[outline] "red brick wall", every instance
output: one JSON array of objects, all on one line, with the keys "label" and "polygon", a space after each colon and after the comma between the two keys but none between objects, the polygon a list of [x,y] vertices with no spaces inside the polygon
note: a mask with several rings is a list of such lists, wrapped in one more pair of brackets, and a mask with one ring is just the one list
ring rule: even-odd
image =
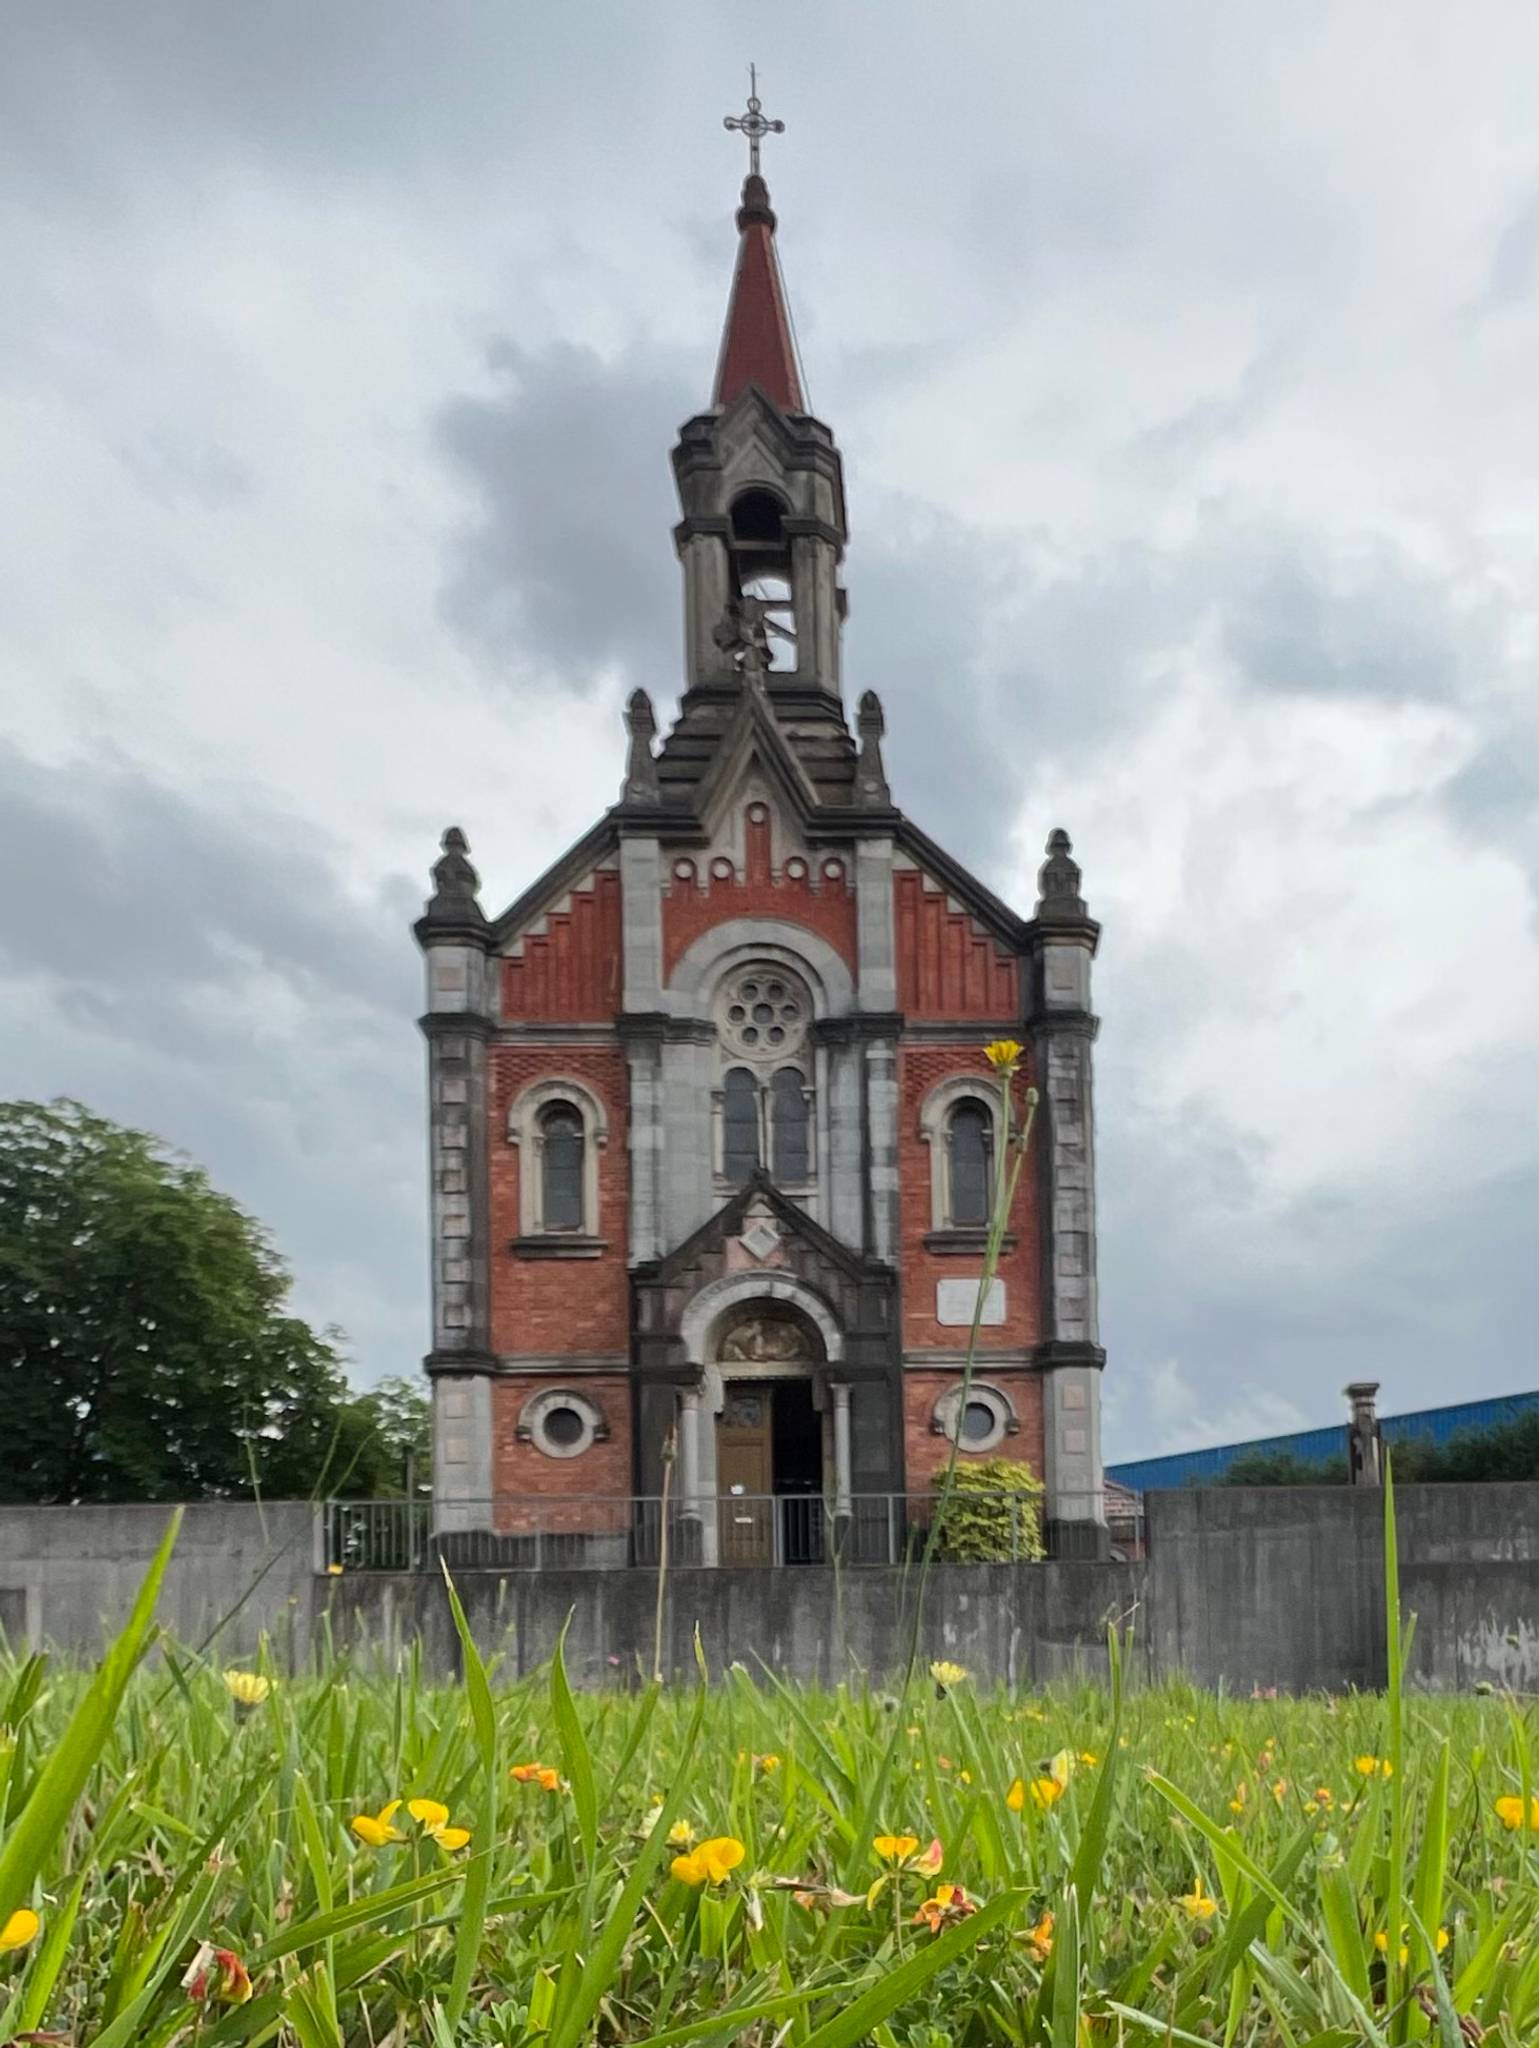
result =
[{"label": "red brick wall", "polygon": [[944,892],[929,886],[918,870],[900,869],[894,875],[898,994],[899,1008],[909,1018],[1001,1021],[1021,1015],[1021,964],[966,913],[950,910]]},{"label": "red brick wall", "polygon": [[[904,1044],[899,1051],[899,1146],[904,1349],[945,1348],[966,1352],[968,1329],[941,1325],[935,1319],[936,1283],[944,1278],[975,1278],[981,1271],[981,1258],[927,1251],[923,1240],[932,1227],[930,1148],[919,1135],[920,1106],[933,1086],[955,1074],[989,1075],[980,1046]],[[997,1273],[1006,1286],[1006,1316],[1003,1324],[979,1329],[979,1353],[1035,1343],[1040,1337],[1040,1263],[1037,1176],[1030,1156],[1020,1176],[1010,1221],[1017,1248],[1002,1254]],[[1030,1076],[1029,1065],[1016,1085],[1017,1103]]]},{"label": "red brick wall", "polygon": [[502,1011],[510,1019],[540,1021],[610,1021],[621,1000],[621,886],[618,872],[602,869],[593,874],[590,887],[573,890],[569,910],[549,914],[545,933],[525,936],[521,955],[503,961]]},{"label": "red brick wall", "polygon": [[[905,1482],[909,1492],[925,1491],[949,1460],[952,1447],[946,1436],[931,1429],[935,1402],[946,1389],[959,1383],[961,1371],[910,1370],[904,1372],[904,1412]],[[1029,1369],[1004,1370],[984,1368],[975,1371],[975,1379],[998,1387],[1010,1400],[1020,1424],[1019,1433],[1006,1435],[995,1448],[978,1452],[961,1451],[959,1463],[1001,1459],[1026,1462],[1039,1480],[1043,1475],[1043,1407],[1040,1375]]]},{"label": "red brick wall", "polygon": [[[490,1265],[491,1348],[500,1354],[629,1353],[627,1105],[628,1079],[625,1057],[619,1046],[499,1046],[491,1048],[489,1097]],[[598,1154],[599,1236],[607,1241],[608,1251],[597,1259],[520,1259],[508,1247],[520,1233],[520,1153],[507,1136],[508,1111],[515,1097],[530,1083],[563,1075],[585,1082],[604,1103],[608,1120],[608,1143]]]},{"label": "red brick wall", "polygon": [[[578,1498],[596,1495],[622,1502],[631,1492],[631,1425],[629,1380],[622,1374],[578,1376],[564,1382],[556,1375],[514,1375],[497,1377],[492,1386],[493,1492],[501,1503],[537,1496],[540,1507],[522,1512],[515,1506],[498,1509],[498,1527],[511,1532],[538,1526],[543,1530],[618,1533],[626,1526],[624,1514]],[[519,1418],[527,1401],[538,1392],[563,1384],[588,1398],[604,1414],[610,1434],[573,1458],[555,1458],[516,1436]]]},{"label": "red brick wall", "polygon": [[771,917],[809,929],[828,941],[854,972],[856,961],[856,899],[849,856],[825,852],[791,856],[777,872],[771,862],[770,822],[767,815],[761,819],[745,818],[746,874],[740,879],[736,873],[710,874],[708,864],[683,855],[671,867],[663,900],[663,948],[665,981],[693,941],[718,924],[737,917]]}]

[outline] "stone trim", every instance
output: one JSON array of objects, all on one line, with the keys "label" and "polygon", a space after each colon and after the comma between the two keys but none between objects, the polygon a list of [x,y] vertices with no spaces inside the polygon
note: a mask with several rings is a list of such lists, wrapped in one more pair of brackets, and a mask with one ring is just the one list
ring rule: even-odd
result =
[{"label": "stone trim", "polygon": [[519,1236],[509,1241],[509,1248],[517,1258],[534,1260],[565,1259],[596,1259],[609,1252],[608,1240],[573,1233]]},{"label": "stone trim", "polygon": [[487,1362],[496,1374],[527,1375],[544,1372],[572,1376],[625,1374],[631,1363],[625,1354],[574,1353],[570,1354],[498,1354]]},{"label": "stone trim", "polygon": [[702,1286],[685,1308],[680,1321],[680,1335],[688,1360],[703,1361],[712,1326],[728,1310],[755,1301],[781,1301],[800,1309],[815,1325],[823,1339],[826,1362],[833,1364],[843,1361],[843,1336],[836,1317],[824,1297],[796,1275],[779,1269],[764,1268],[725,1275]]},{"label": "stone trim", "polygon": [[[580,1456],[595,1443],[608,1440],[610,1431],[603,1409],[585,1395],[564,1387],[541,1388],[522,1405],[515,1431],[516,1441],[530,1443],[546,1457],[568,1459]],[[552,1412],[569,1408],[582,1422],[582,1433],[570,1443],[564,1443],[548,1434],[547,1425]]]},{"label": "stone trim", "polygon": [[[536,1238],[555,1244],[595,1243],[599,1237],[598,1152],[608,1144],[608,1116],[604,1103],[589,1084],[570,1075],[545,1076],[526,1085],[509,1105],[506,1124],[507,1142],[520,1150],[519,1196],[521,1233],[514,1245]],[[579,1232],[547,1233],[543,1219],[542,1141],[538,1124],[543,1111],[557,1102],[575,1108],[583,1123],[583,1229]],[[574,1256],[595,1256],[593,1252],[573,1251]]]},{"label": "stone trim", "polygon": [[[938,1255],[956,1255],[980,1259],[986,1250],[989,1234],[987,1226],[938,1228],[926,1233],[922,1240],[925,1250]],[[1017,1249],[1018,1239],[1014,1232],[1005,1234],[1001,1241],[1001,1256],[1009,1255]]]},{"label": "stone trim", "polygon": [[[985,1439],[961,1441],[959,1447],[963,1455],[982,1455],[998,1447],[1008,1435],[1020,1434],[1021,1424],[1015,1406],[1005,1391],[988,1380],[974,1379],[966,1390],[968,1403],[977,1401],[990,1408],[994,1416],[994,1427]],[[938,1395],[932,1407],[931,1432],[956,1443],[963,1389],[959,1383]]]},{"label": "stone trim", "polygon": [[[931,1207],[931,1234],[954,1237],[961,1234],[951,1219],[950,1158],[947,1140],[951,1115],[960,1101],[978,1100],[990,1114],[994,1160],[998,1159],[1004,1135],[1004,1104],[998,1085],[983,1075],[953,1074],[933,1085],[920,1104],[917,1134],[930,1152]],[[965,1248],[958,1242],[939,1248],[959,1251]],[[980,1251],[987,1227],[964,1227],[981,1229]]]}]

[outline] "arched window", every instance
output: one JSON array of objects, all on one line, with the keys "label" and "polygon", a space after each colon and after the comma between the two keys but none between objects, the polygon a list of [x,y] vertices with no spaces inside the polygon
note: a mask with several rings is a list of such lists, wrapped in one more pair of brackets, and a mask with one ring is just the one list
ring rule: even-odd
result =
[{"label": "arched window", "polygon": [[809,1041],[814,1005],[808,985],[788,966],[766,960],[735,967],[717,986],[714,1008],[721,1079],[715,1095],[715,1154],[718,1183],[724,1187],[741,1187],[756,1167],[768,1166],[778,1187],[806,1198],[815,1195],[814,1092],[808,1071],[814,1055]]},{"label": "arched window", "polygon": [[722,1107],[723,1169],[726,1178],[735,1185],[742,1185],[760,1163],[758,1086],[754,1074],[746,1067],[733,1067],[724,1075]]},{"label": "arched window", "polygon": [[946,1133],[948,1156],[951,1226],[955,1228],[981,1227],[988,1224],[991,1204],[992,1118],[984,1103],[965,1097],[951,1110]]},{"label": "arched window", "polygon": [[781,1067],[773,1073],[771,1084],[771,1116],[774,1174],[778,1183],[797,1184],[807,1180],[809,1168],[807,1104],[803,1073],[795,1067]]},{"label": "arched window", "polygon": [[571,1103],[556,1100],[541,1111],[538,1119],[541,1159],[543,1228],[548,1231],[581,1231],[584,1221],[584,1125],[579,1111]]},{"label": "arched window", "polygon": [[607,1113],[602,1099],[577,1075],[542,1075],[516,1094],[507,1112],[508,1143],[518,1149],[519,1235],[513,1249],[523,1257],[594,1257],[602,1253],[598,1163],[608,1136]]}]

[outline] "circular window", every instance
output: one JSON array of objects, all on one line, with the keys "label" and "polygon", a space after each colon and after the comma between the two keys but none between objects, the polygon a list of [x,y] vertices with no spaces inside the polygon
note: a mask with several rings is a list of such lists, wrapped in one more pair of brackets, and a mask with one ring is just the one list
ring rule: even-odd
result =
[{"label": "circular window", "polygon": [[[563,1448],[576,1445],[584,1434],[585,1426],[583,1417],[575,1408],[568,1406],[558,1406],[550,1409],[543,1418],[544,1434],[549,1441]],[[970,1406],[968,1413],[973,1413]]]},{"label": "circular window", "polygon": [[728,979],[718,999],[718,1023],[725,1046],[733,1054],[776,1063],[794,1053],[804,1040],[812,1003],[806,989],[785,970],[750,965]]},{"label": "circular window", "polygon": [[550,1457],[569,1458],[583,1454],[594,1442],[606,1438],[609,1433],[600,1410],[584,1396],[567,1389],[547,1389],[526,1402],[519,1420],[517,1435]]},{"label": "circular window", "polygon": [[[963,1411],[961,1430],[962,1441],[966,1444],[979,1443],[992,1437],[997,1422],[993,1408],[986,1402],[974,1399],[969,1401]],[[568,1411],[556,1411],[560,1414]]]},{"label": "circular window", "polygon": [[1013,1408],[1007,1397],[996,1387],[976,1385],[969,1390],[965,1406],[961,1404],[960,1389],[954,1388],[941,1395],[933,1407],[932,1426],[935,1431],[958,1443],[963,1451],[975,1453],[991,1450],[1018,1427]]}]

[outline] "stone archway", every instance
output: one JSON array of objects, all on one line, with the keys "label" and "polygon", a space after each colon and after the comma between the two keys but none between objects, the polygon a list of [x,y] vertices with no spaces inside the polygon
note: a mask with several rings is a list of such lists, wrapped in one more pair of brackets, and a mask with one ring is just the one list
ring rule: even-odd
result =
[{"label": "stone archway", "polygon": [[849,1398],[847,1384],[830,1373],[843,1360],[843,1336],[828,1301],[794,1274],[764,1269],[724,1275],[700,1290],[681,1316],[681,1336],[701,1379],[683,1398],[680,1490],[700,1528],[701,1554],[707,1562],[755,1564],[807,1561],[824,1554],[824,1526],[829,1502],[847,1500],[849,1489]]}]

